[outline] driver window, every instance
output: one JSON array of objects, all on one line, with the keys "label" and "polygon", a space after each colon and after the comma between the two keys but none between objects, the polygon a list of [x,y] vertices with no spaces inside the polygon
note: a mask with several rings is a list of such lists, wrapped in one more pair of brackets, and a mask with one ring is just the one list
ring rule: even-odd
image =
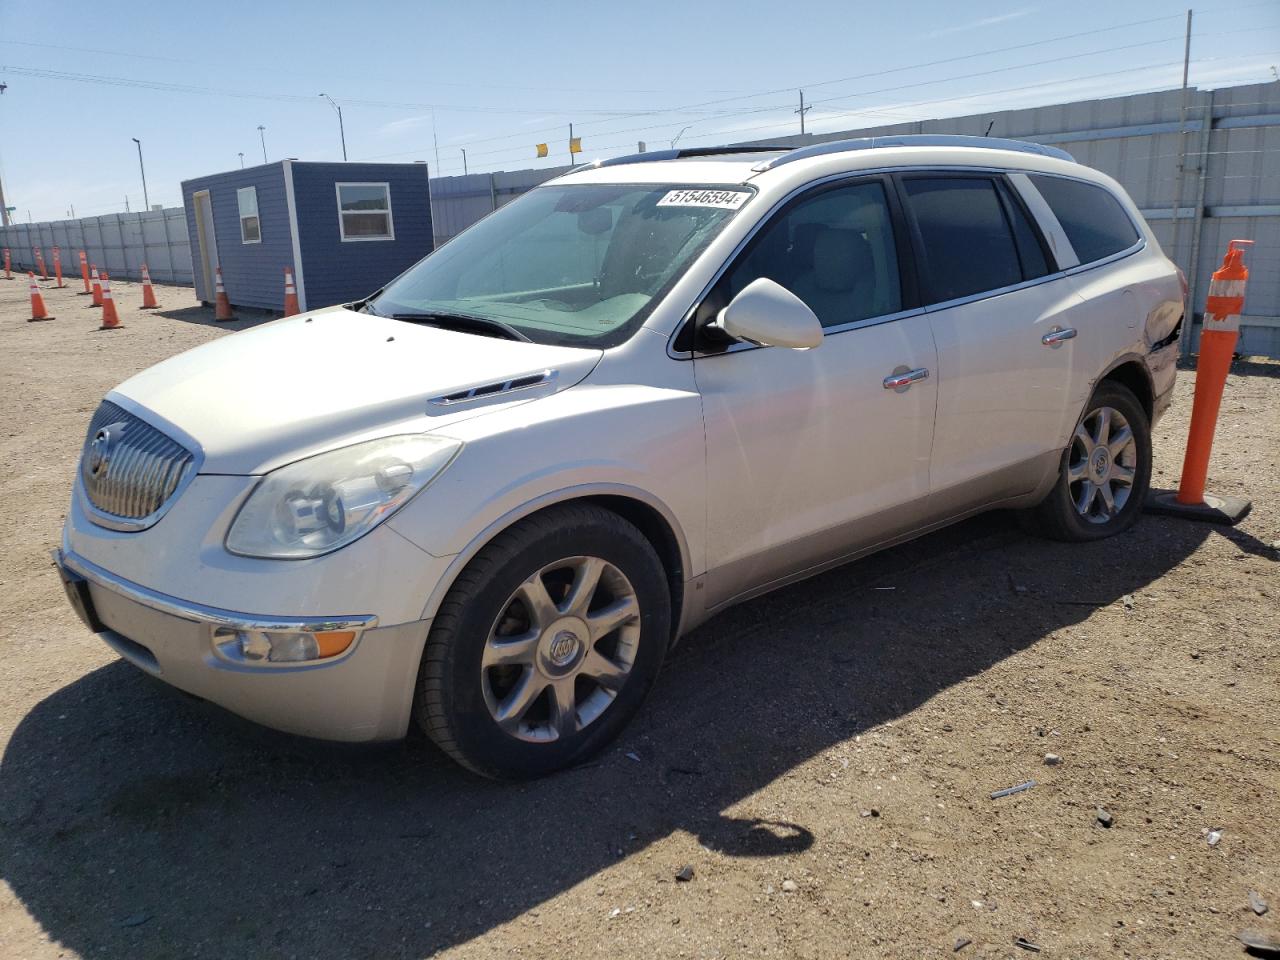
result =
[{"label": "driver window", "polygon": [[816,314],[824,328],[897,312],[901,309],[901,289],[891,215],[882,183],[874,181],[824,189],[794,203],[762,229],[744,255],[729,269],[722,282],[723,304],[760,276],[772,279],[804,301]]}]

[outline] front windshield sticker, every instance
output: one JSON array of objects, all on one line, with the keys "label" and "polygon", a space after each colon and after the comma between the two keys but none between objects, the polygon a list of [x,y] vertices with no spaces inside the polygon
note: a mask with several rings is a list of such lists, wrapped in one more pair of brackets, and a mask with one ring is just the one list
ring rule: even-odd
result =
[{"label": "front windshield sticker", "polygon": [[740,191],[701,189],[680,189],[669,191],[657,204],[657,206],[712,207],[714,208],[737,209],[750,197],[750,192]]}]

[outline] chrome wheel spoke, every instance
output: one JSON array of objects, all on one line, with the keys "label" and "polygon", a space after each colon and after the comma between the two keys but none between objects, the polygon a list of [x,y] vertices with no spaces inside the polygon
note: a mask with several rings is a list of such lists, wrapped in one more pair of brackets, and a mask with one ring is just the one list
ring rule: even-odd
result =
[{"label": "chrome wheel spoke", "polygon": [[1097,422],[1094,433],[1091,438],[1094,446],[1101,445],[1107,445],[1110,439],[1112,410],[1108,407],[1102,407],[1097,414]]},{"label": "chrome wheel spoke", "polygon": [[509,694],[498,705],[494,715],[499,725],[511,732],[518,730],[521,720],[546,686],[546,680],[539,675],[531,665],[524,669],[520,678]]},{"label": "chrome wheel spoke", "polygon": [[1111,479],[1115,482],[1128,486],[1132,486],[1134,481],[1136,471],[1132,468],[1126,467],[1117,462],[1112,468],[1111,475]]},{"label": "chrome wheel spoke", "polygon": [[1113,458],[1118,458],[1134,440],[1132,430],[1125,424],[1111,437],[1108,446],[1110,452]]},{"label": "chrome wheel spoke", "polygon": [[537,630],[546,627],[558,618],[559,612],[551,598],[542,579],[541,572],[537,572],[519,586],[517,594],[524,602],[528,610],[532,629]]},{"label": "chrome wheel spoke", "polygon": [[594,557],[584,557],[575,565],[573,582],[563,602],[559,605],[561,612],[585,618],[605,566],[604,560]]},{"label": "chrome wheel spoke", "polygon": [[486,668],[498,666],[521,665],[528,665],[532,664],[540,636],[539,632],[535,629],[514,637],[491,637],[484,650],[482,661],[482,666]]},{"label": "chrome wheel spoke", "polygon": [[574,678],[571,676],[554,682],[551,686],[551,702],[550,725],[559,738],[568,736],[577,731],[577,716]]},{"label": "chrome wheel spoke", "polygon": [[1098,489],[1092,481],[1084,480],[1081,486],[1081,490],[1075,501],[1077,511],[1083,515],[1087,515],[1091,509]]},{"label": "chrome wheel spoke", "polygon": [[1107,516],[1113,516],[1116,512],[1116,503],[1110,481],[1106,480],[1101,483],[1097,488],[1098,492],[1102,499]]},{"label": "chrome wheel spoke", "polygon": [[1082,480],[1086,477],[1088,468],[1087,460],[1082,460],[1068,465],[1068,480],[1072,483]]},{"label": "chrome wheel spoke", "polygon": [[592,643],[596,642],[639,615],[639,605],[633,596],[620,598],[602,608],[587,615],[585,619],[589,629]]},{"label": "chrome wheel spoke", "polygon": [[1086,429],[1083,422],[1077,426],[1074,436],[1074,439],[1082,445],[1085,451],[1087,460],[1087,454],[1093,449],[1094,443],[1093,438]]},{"label": "chrome wheel spoke", "polygon": [[582,674],[596,681],[603,687],[612,691],[620,690],[625,683],[630,669],[616,663],[598,651],[592,650],[586,657],[581,670]]}]

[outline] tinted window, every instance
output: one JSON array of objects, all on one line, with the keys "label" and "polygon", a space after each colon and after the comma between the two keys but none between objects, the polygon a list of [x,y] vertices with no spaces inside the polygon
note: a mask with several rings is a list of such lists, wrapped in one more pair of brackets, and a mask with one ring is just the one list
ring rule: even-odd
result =
[{"label": "tinted window", "polygon": [[1013,227],[1013,231],[1024,280],[1036,279],[1051,272],[1048,259],[1037,232],[1026,212],[1006,183],[1003,190],[1006,209]]},{"label": "tinted window", "polygon": [[1092,184],[1056,177],[1036,175],[1030,177],[1061,224],[1081,263],[1089,263],[1106,257],[1132,246],[1140,239],[1137,231],[1119,202],[1107,190]]},{"label": "tinted window", "polygon": [[1019,283],[1023,278],[1016,245],[993,180],[985,178],[906,178],[903,183],[923,243],[925,255],[927,302],[934,303],[971,295]]},{"label": "tinted window", "polygon": [[797,201],[764,227],[745,254],[726,273],[717,302],[725,303],[755,279],[766,276],[791,291],[813,310],[825,328],[901,310],[901,289],[891,216],[883,186],[877,181],[821,190]]}]

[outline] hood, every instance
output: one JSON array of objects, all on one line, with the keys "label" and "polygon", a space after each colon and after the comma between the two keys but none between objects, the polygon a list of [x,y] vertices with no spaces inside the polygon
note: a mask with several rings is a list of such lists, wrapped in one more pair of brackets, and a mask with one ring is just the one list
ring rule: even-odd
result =
[{"label": "hood", "polygon": [[[600,350],[539,345],[434,328],[337,308],[281,320],[219,339],[159,363],[121,384],[110,396],[130,401],[155,415],[148,418],[183,442],[194,442],[204,455],[200,473],[250,475],[393,428],[407,432],[432,430],[515,403],[529,402],[575,385],[590,372],[601,356]],[[506,389],[512,380],[535,385],[515,390]]]}]

